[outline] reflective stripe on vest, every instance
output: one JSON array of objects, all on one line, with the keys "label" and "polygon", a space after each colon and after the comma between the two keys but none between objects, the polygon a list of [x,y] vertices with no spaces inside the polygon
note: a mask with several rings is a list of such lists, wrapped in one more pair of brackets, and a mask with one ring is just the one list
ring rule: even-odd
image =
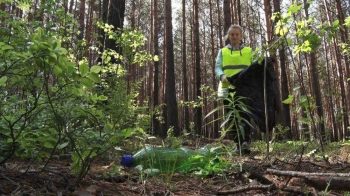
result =
[{"label": "reflective stripe on vest", "polygon": [[222,50],[222,56],[223,62],[222,66],[224,73],[227,77],[230,77],[238,73],[242,70],[246,68],[251,65],[252,61],[252,49],[249,47],[245,47],[240,50],[231,50],[230,48],[224,47]]}]

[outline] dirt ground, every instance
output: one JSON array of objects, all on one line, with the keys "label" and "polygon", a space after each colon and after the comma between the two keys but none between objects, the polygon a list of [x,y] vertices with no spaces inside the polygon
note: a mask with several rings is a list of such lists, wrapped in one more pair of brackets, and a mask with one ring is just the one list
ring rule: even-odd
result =
[{"label": "dirt ground", "polygon": [[[191,175],[175,174],[159,175],[151,177],[141,175],[134,169],[128,169],[120,167],[117,161],[96,162],[92,165],[89,173],[79,185],[75,185],[76,178],[70,173],[70,164],[68,160],[52,160],[43,172],[36,164],[13,160],[0,167],[0,195],[79,195],[83,196],[94,195],[150,195],[154,196],[171,195],[324,195],[350,195],[350,167],[349,156],[350,150],[341,148],[338,153],[328,157],[327,161],[317,158],[306,156],[301,157],[297,155],[286,158],[282,156],[273,156],[268,160],[263,157],[253,153],[248,156],[232,158],[232,164],[242,163],[240,168],[217,175],[202,177]],[[278,174],[283,171],[287,174]],[[294,171],[300,173],[292,173]],[[319,174],[315,176],[315,172]]]}]

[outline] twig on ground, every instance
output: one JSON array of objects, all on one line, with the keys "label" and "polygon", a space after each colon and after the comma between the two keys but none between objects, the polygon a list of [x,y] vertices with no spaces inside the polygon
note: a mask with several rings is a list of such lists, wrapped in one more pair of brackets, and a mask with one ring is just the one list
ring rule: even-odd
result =
[{"label": "twig on ground", "polygon": [[17,186],[19,186],[19,184],[6,176],[2,173],[0,173],[1,177],[7,180],[13,184]]},{"label": "twig on ground", "polygon": [[289,187],[285,187],[280,190],[282,191],[292,193],[300,195],[306,195],[310,194],[315,195],[317,195],[317,193],[315,194],[315,192],[314,194],[315,190],[306,189],[306,190],[299,187],[291,186],[287,186]]},{"label": "twig on ground", "polygon": [[306,177],[315,176],[319,176],[326,177],[324,176],[331,177],[350,177],[350,173],[311,173],[307,172],[291,171],[285,171],[273,169],[269,169],[269,168],[265,171],[268,173],[283,176],[301,177]]},{"label": "twig on ground", "polygon": [[272,185],[248,185],[246,186],[240,187],[232,190],[226,191],[221,191],[217,192],[217,195],[226,195],[238,193],[254,190],[258,190],[269,191],[273,189],[275,187]]}]

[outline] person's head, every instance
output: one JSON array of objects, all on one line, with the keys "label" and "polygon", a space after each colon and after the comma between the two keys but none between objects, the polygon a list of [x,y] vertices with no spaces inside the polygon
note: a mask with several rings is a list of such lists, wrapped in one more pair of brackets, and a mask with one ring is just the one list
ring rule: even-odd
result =
[{"label": "person's head", "polygon": [[226,40],[228,40],[230,44],[236,46],[241,44],[242,43],[243,35],[243,31],[241,27],[242,26],[236,25],[231,25],[228,30],[226,36]]}]

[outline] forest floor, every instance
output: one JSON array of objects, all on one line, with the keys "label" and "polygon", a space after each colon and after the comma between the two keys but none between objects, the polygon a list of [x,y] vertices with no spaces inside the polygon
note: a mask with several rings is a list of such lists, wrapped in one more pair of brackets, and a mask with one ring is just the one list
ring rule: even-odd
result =
[{"label": "forest floor", "polygon": [[28,166],[28,162],[13,160],[7,163],[5,167],[0,167],[0,195],[79,195],[83,196],[94,195],[151,195],[155,196],[168,195],[350,195],[350,147],[349,143],[327,145],[324,157],[318,154],[319,149],[311,147],[301,147],[294,144],[271,145],[277,149],[272,151],[268,160],[263,152],[263,146],[261,142],[252,145],[252,154],[245,156],[235,156],[230,159],[232,165],[236,165],[240,167],[219,174],[202,177],[191,174],[162,174],[151,177],[141,175],[134,169],[120,168],[119,161],[115,160],[94,162],[89,173],[78,186],[74,186],[75,178],[71,173],[70,160],[59,159],[51,161],[43,172],[40,168],[40,164],[32,163]]}]

